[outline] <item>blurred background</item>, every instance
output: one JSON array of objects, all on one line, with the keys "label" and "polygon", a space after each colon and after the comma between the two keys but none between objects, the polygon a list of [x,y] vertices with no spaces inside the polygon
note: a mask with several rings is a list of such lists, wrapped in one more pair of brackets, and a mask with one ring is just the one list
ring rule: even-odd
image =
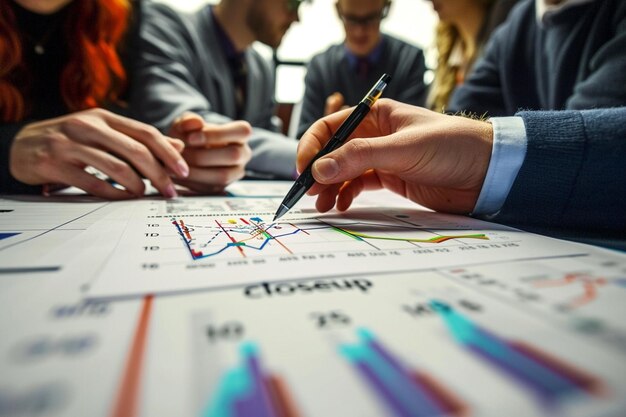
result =
[{"label": "blurred background", "polygon": [[[343,29],[335,11],[335,0],[314,0],[310,3],[304,3],[300,8],[300,22],[292,25],[274,55],[271,49],[259,43],[254,47],[269,58],[275,58],[277,78],[275,98],[278,103],[296,103],[301,100],[304,90],[305,65],[313,55],[325,49],[332,44],[341,42],[343,38]],[[426,55],[427,65],[431,69],[435,64],[436,56],[433,52],[432,43],[437,16],[429,0],[393,0],[389,15],[382,23],[382,30],[423,49]],[[204,5],[217,3],[217,0],[157,0],[179,10],[193,11]],[[430,82],[432,74],[426,73],[426,83]]]}]

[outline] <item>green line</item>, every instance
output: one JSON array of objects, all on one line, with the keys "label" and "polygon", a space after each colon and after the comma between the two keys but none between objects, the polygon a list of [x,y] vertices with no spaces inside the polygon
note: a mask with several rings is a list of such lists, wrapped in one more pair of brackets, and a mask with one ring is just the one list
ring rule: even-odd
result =
[{"label": "green line", "polygon": [[374,236],[348,230],[338,229],[348,235],[359,238],[372,239],[384,240],[399,241],[414,242],[425,243],[440,243],[452,239],[468,238],[486,240],[490,239],[484,234],[456,235],[452,235],[448,236],[444,235],[440,236],[436,236],[428,239],[410,238],[399,238],[378,236]]},{"label": "green line", "polygon": [[331,226],[333,230],[337,231],[354,239],[360,241],[362,241],[362,239],[357,235],[343,229],[333,226]]}]

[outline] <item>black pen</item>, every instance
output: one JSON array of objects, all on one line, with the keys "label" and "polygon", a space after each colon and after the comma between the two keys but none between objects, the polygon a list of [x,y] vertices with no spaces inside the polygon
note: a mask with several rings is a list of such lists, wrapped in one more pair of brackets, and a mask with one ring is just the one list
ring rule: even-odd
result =
[{"label": "black pen", "polygon": [[315,161],[336,149],[343,144],[368,113],[373,105],[382,94],[392,77],[384,73],[381,77],[338,129],[330,140],[323,149],[318,152],[303,172],[299,176],[283,200],[276,213],[273,221],[277,220],[290,210],[310,188],[315,182],[312,173],[312,166]]}]

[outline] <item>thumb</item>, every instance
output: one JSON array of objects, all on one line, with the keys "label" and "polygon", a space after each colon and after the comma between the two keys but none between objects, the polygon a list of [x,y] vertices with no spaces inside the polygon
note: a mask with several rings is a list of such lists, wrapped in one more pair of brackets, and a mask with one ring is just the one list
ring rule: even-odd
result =
[{"label": "thumb", "polygon": [[394,145],[393,135],[383,137],[352,139],[340,148],[319,159],[313,164],[312,173],[317,182],[324,184],[338,183],[354,179],[370,169],[375,169],[393,172],[398,172],[404,166],[403,159],[409,159],[406,152],[396,144]]},{"label": "thumb", "polygon": [[202,129],[204,125],[204,119],[198,114],[190,112],[185,112],[173,122],[170,131],[170,135],[176,137],[180,137],[184,136],[188,133]]},{"label": "thumb", "polygon": [[324,115],[332,114],[342,109],[345,101],[343,96],[340,92],[336,92],[328,96],[326,100],[325,105]]}]

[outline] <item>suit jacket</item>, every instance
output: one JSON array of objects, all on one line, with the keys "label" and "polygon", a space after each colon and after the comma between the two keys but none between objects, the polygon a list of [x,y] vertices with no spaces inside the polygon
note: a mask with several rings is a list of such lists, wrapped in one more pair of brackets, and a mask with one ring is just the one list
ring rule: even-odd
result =
[{"label": "suit jacket", "polygon": [[524,120],[528,140],[526,157],[509,194],[501,210],[494,220],[519,225],[529,225],[544,228],[598,232],[608,235],[618,234],[626,241],[626,107],[577,111],[575,110],[554,112],[521,112],[517,114]]},{"label": "suit jacket", "polygon": [[[140,56],[133,81],[133,91],[131,107],[139,120],[152,124],[166,133],[175,119],[186,111],[198,113],[209,123],[223,123],[236,119],[235,87],[225,53],[217,36],[210,5],[190,15],[183,15],[162,4],[146,3],[141,32]],[[246,102],[243,118],[254,127],[249,143],[253,151],[253,157],[247,168],[254,171],[291,179],[294,172],[297,142],[278,133],[273,121],[274,107],[274,83],[272,67],[255,49],[249,48],[244,52],[248,71]]]},{"label": "suit jacket", "polygon": [[414,46],[388,35],[383,35],[381,53],[378,61],[370,69],[365,79],[358,77],[355,70],[350,65],[344,44],[333,45],[325,51],[313,57],[308,66],[305,81],[305,91],[297,136],[300,137],[310,127],[312,123],[324,116],[325,101],[328,96],[335,92],[340,92],[344,97],[346,106],[356,106],[383,73],[387,73],[392,76],[392,80],[385,90],[383,96],[392,99],[414,105],[424,105],[427,88],[424,82],[424,73],[426,69],[422,50]]},{"label": "suit jacket", "polygon": [[520,110],[553,110],[603,108],[626,105],[626,14],[626,2],[622,0],[598,0],[569,8],[556,15],[545,18],[541,25],[537,21],[535,10],[535,0],[524,0],[513,9],[507,21],[496,30],[487,45],[483,56],[475,65],[473,71],[461,86],[457,88],[452,97],[449,108],[451,112],[466,110],[491,116],[511,115]]}]

